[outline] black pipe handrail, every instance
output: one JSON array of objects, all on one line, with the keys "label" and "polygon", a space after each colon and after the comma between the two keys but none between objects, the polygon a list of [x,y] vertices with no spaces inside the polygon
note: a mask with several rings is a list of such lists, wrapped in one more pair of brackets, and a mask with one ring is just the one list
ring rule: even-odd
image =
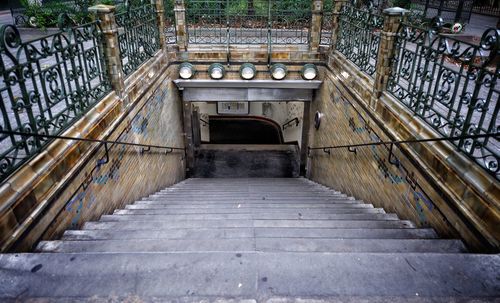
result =
[{"label": "black pipe handrail", "polygon": [[361,147],[384,145],[390,145],[390,149],[392,154],[392,149],[394,145],[410,144],[415,143],[435,142],[440,141],[451,141],[469,139],[473,139],[495,137],[500,137],[500,132],[495,132],[497,133],[480,134],[460,136],[450,137],[435,138],[423,139],[405,140],[395,141],[384,141],[364,143],[343,145],[330,146],[318,147],[308,147],[308,154],[310,157],[311,151],[318,150],[324,150],[322,151],[330,155],[330,150],[335,149],[347,148],[350,152],[357,153],[356,148]]},{"label": "black pipe handrail", "polygon": [[104,144],[107,146],[108,144],[115,145],[121,145],[141,147],[143,148],[143,152],[148,151],[152,148],[165,149],[166,153],[170,153],[176,150],[180,150],[185,151],[185,148],[175,147],[156,145],[137,143],[125,142],[120,141],[106,140],[86,138],[82,138],[66,136],[54,135],[40,134],[34,133],[20,132],[14,131],[0,130],[0,134],[13,135],[23,136],[30,137],[37,137],[53,139],[58,139],[78,141],[98,143]]},{"label": "black pipe handrail", "polygon": [[203,127],[204,126],[209,126],[209,122],[201,118],[199,118],[200,121],[204,123]]},{"label": "black pipe handrail", "polygon": [[298,126],[300,123],[300,121],[298,117],[296,117],[286,122],[282,125],[282,129],[284,130],[289,127],[292,123],[293,122],[295,122],[295,126]]}]

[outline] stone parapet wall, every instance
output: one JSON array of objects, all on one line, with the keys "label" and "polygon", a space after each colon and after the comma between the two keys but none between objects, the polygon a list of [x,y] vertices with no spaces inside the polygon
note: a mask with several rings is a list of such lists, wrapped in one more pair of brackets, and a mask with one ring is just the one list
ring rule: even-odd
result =
[{"label": "stone parapet wall", "polygon": [[[389,148],[383,146],[358,148],[356,154],[344,149],[331,150],[331,155],[315,150],[309,161],[309,174],[311,179],[370,202],[389,211],[395,211],[401,218],[413,220],[420,226],[429,226],[434,228],[444,237],[460,236],[473,251],[499,251],[500,236],[498,228],[500,217],[499,184],[494,178],[469,159],[457,151],[450,143],[443,142],[394,146],[394,157],[389,158]],[[311,103],[311,116],[317,111],[323,112],[324,116],[320,129],[310,128],[310,146],[326,146],[384,141],[435,138],[440,136],[422,121],[411,114],[390,95],[384,92],[379,99],[375,96],[378,92],[373,90],[373,80],[359,71],[338,52],[334,52],[329,58],[327,69],[324,73],[324,83],[314,102]],[[393,165],[397,160],[401,161],[402,166]]]},{"label": "stone parapet wall", "polygon": [[[29,251],[40,239],[53,239],[59,237],[67,228],[79,228],[86,221],[98,219],[100,216],[184,179],[185,174],[184,151],[175,151],[170,154],[165,154],[165,150],[151,150],[143,153],[140,147],[117,145],[109,145],[109,158],[106,162],[105,148],[95,143],[55,140],[49,147],[8,179],[0,188],[0,236],[2,251]],[[170,79],[176,76],[177,68],[168,66],[163,53],[159,52],[156,56],[145,64],[133,75],[127,79],[125,88],[126,96],[123,100],[111,93],[77,123],[63,134],[65,136],[119,141],[177,147],[184,147],[182,123],[182,108],[177,89]]]}]

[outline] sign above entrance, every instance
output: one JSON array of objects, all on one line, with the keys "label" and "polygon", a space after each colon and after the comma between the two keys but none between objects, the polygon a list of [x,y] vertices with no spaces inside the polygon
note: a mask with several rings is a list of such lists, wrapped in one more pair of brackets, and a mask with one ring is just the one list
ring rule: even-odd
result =
[{"label": "sign above entrance", "polygon": [[218,114],[235,115],[248,115],[249,113],[249,106],[248,102],[217,102],[217,112]]}]

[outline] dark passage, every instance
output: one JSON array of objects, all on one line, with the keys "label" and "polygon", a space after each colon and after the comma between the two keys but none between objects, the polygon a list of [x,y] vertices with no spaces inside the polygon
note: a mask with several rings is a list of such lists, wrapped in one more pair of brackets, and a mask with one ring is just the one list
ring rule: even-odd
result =
[{"label": "dark passage", "polygon": [[246,177],[288,178],[299,176],[299,160],[298,145],[224,145],[208,144],[200,146],[195,155],[195,166],[192,177],[201,178],[237,178]]},{"label": "dark passage", "polygon": [[263,118],[251,117],[230,117],[212,116],[210,119],[210,144],[282,144],[283,140],[280,127],[272,121]]}]

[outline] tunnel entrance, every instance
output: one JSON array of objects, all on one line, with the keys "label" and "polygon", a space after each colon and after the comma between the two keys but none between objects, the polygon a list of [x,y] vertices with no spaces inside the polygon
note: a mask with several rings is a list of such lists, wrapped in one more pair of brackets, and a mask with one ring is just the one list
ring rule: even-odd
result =
[{"label": "tunnel entrance", "polygon": [[209,123],[210,143],[215,144],[283,144],[283,134],[279,125],[273,121],[262,117],[248,116],[210,116]]}]

